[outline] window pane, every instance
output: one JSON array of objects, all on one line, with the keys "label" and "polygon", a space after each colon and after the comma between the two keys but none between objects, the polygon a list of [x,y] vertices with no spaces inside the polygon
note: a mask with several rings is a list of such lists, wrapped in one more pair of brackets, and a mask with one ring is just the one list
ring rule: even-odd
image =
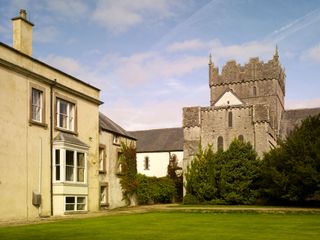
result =
[{"label": "window pane", "polygon": [[84,182],[84,169],[78,168],[77,175],[77,181],[80,182]]},{"label": "window pane", "polygon": [[75,203],[75,197],[66,197],[66,203]]},{"label": "window pane", "polygon": [[85,204],[77,204],[77,210],[82,211],[80,210],[85,210]]},{"label": "window pane", "polygon": [[74,104],[69,103],[69,111],[68,115],[69,121],[68,125],[69,123],[68,128],[70,130],[74,130]]},{"label": "window pane", "polygon": [[77,203],[79,204],[80,203],[85,204],[85,197],[77,197]]},{"label": "window pane", "polygon": [[66,180],[69,181],[73,181],[74,180],[74,176],[73,171],[74,170],[73,167],[70,167],[66,166]]},{"label": "window pane", "polygon": [[56,165],[59,165],[60,163],[60,150],[56,149],[55,152],[55,161]]},{"label": "window pane", "polygon": [[66,150],[66,165],[72,165],[73,167],[74,163],[74,152],[69,150]]},{"label": "window pane", "polygon": [[67,116],[60,114],[59,117],[59,127],[66,128],[67,128]]},{"label": "window pane", "polygon": [[86,198],[84,197],[77,197],[77,210],[85,210],[86,200]]},{"label": "window pane", "polygon": [[66,210],[69,211],[73,211],[74,210],[74,206],[76,205],[72,204],[66,204]]},{"label": "window pane", "polygon": [[32,110],[32,120],[39,121],[39,122],[41,121],[42,105],[41,100],[42,102],[42,93],[41,91],[36,89],[32,89],[32,107],[31,112]]},{"label": "window pane", "polygon": [[106,202],[107,187],[105,186],[101,186],[100,191],[100,202],[101,204],[105,204],[107,201]]},{"label": "window pane", "polygon": [[104,170],[104,160],[105,156],[104,158],[105,153],[104,148],[99,148],[99,170]]},{"label": "window pane", "polygon": [[74,152],[72,151],[67,150],[66,153],[66,180],[69,181],[74,181]]},{"label": "window pane", "polygon": [[75,209],[75,197],[67,197],[65,198],[66,202],[66,206],[65,204],[66,211],[74,211]]},{"label": "window pane", "polygon": [[59,181],[60,179],[60,150],[56,149],[55,152],[55,167],[56,165],[55,170],[55,180]]},{"label": "window pane", "polygon": [[62,114],[67,115],[67,102],[63,101],[64,100],[59,100],[59,106],[60,112],[58,113]]},{"label": "window pane", "polygon": [[77,153],[77,181],[80,182],[84,182],[84,174],[85,166],[84,153]]},{"label": "window pane", "polygon": [[84,158],[84,153],[79,153],[78,151],[77,156],[77,166],[80,167],[84,168],[85,167]]}]

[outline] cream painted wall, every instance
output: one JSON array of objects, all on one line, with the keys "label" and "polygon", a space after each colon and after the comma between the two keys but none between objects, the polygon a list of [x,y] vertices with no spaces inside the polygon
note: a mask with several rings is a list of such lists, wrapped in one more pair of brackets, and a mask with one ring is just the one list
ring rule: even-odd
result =
[{"label": "cream painted wall", "polygon": [[[169,163],[170,155],[168,154],[175,154],[177,157],[179,166],[182,167],[183,157],[183,151],[175,151],[171,152],[159,152],[141,153],[137,153],[137,169],[138,173],[144,174],[147,176],[163,177],[167,175],[167,168]],[[149,170],[145,170],[145,157],[149,157]]]},{"label": "cream painted wall", "polygon": [[[40,79],[32,79],[19,71],[19,67],[23,67],[52,79],[63,79],[62,83],[95,99],[99,99],[99,91],[56,72],[0,44],[0,151],[0,220],[24,219],[31,219],[40,216],[48,216],[51,212],[50,188],[51,184],[50,173],[50,157],[51,153],[50,144],[50,86]],[[89,145],[88,158],[88,211],[99,211],[99,177],[97,164],[99,141],[99,113],[98,104],[91,102],[69,92],[55,89],[53,90],[77,101],[78,139]],[[43,88],[45,97],[45,127],[29,123],[31,84],[35,84]],[[32,206],[32,192],[41,193],[41,207]],[[60,131],[54,130],[53,137]],[[6,66],[8,62],[12,63],[10,68]],[[59,201],[54,198],[54,202]]]},{"label": "cream painted wall", "polygon": [[[48,128],[29,124],[29,104],[30,84],[32,81],[26,77],[4,68],[0,66],[0,140],[0,219],[27,219],[36,217],[39,215],[50,215],[50,198],[48,198],[50,187],[50,134]],[[32,191],[41,193],[42,197],[42,204],[39,208],[32,205]],[[45,122],[49,124],[48,114],[46,114]],[[44,85],[38,84],[45,88],[45,92],[48,93],[48,88]],[[47,102],[49,102],[49,94],[46,95]]]}]

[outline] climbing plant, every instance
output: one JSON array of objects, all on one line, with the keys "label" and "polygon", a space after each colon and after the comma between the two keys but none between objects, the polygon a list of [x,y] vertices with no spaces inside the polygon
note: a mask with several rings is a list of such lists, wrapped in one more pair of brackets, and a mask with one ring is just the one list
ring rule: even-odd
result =
[{"label": "climbing plant", "polygon": [[119,172],[118,176],[119,176],[124,198],[127,202],[129,205],[133,195],[135,194],[137,187],[137,181],[136,177],[137,173],[136,156],[136,150],[135,146],[131,143],[130,145],[126,145],[126,144],[122,142],[121,145],[121,153],[119,156]]}]

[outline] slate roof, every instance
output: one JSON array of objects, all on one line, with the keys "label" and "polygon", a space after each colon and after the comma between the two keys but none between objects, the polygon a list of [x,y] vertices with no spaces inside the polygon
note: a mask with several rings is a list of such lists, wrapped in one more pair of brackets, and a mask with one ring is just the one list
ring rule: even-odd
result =
[{"label": "slate roof", "polygon": [[99,115],[99,123],[100,129],[113,133],[132,139],[136,140],[136,138],[131,134],[125,130],[117,124],[114,122],[109,118],[100,112]]},{"label": "slate roof", "polygon": [[130,131],[130,135],[131,134],[136,137],[137,141],[137,152],[154,152],[177,151],[183,151],[183,128],[167,128],[165,129],[156,129],[150,130],[134,131]]},{"label": "slate roof", "polygon": [[83,142],[81,141],[76,137],[72,134],[65,133],[63,132],[59,132],[59,133],[54,139],[54,141],[61,141],[65,142],[79,146],[82,146],[88,148],[89,146]]},{"label": "slate roof", "polygon": [[302,120],[303,120],[309,116],[313,116],[319,114],[320,114],[320,108],[306,108],[304,109],[299,109],[285,110],[285,112],[283,114],[281,122],[281,135],[285,137],[286,136],[293,130],[295,126],[300,124]]}]

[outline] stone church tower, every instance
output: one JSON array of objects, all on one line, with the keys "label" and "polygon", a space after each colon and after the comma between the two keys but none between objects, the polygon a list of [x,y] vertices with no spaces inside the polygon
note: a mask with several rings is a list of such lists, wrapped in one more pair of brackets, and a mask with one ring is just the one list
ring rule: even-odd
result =
[{"label": "stone church tower", "polygon": [[276,146],[277,137],[280,137],[281,120],[284,113],[285,79],[285,73],[279,61],[278,49],[276,48],[273,58],[266,63],[259,60],[259,58],[251,58],[248,63],[242,66],[234,61],[229,61],[222,69],[221,74],[219,74],[219,69],[215,67],[210,55],[209,64],[209,71],[210,103],[210,107],[187,107],[183,109],[184,149],[184,167],[188,166],[194,155],[198,150],[199,144],[204,147],[211,143],[214,151],[218,149],[227,149],[232,141],[237,138],[243,141],[249,141],[260,156],[265,152]]}]

